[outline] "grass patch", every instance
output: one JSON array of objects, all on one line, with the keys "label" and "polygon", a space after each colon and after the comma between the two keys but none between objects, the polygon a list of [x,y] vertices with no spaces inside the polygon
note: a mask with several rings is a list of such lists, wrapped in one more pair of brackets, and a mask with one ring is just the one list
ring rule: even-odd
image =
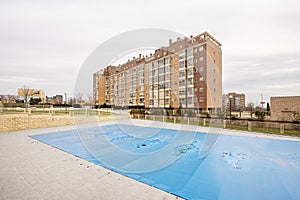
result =
[{"label": "grass patch", "polygon": [[[300,137],[300,130],[284,130],[284,134],[282,134],[280,133],[280,129],[272,128],[252,127],[251,126],[251,130],[248,130],[248,126],[236,125],[228,124],[230,125],[226,125],[226,129],[230,129],[237,130],[253,132],[258,132],[272,134],[281,135],[292,136],[296,136]],[[223,124],[215,123],[211,122],[210,123],[208,119],[205,124],[205,127],[212,127],[219,128],[223,128]],[[191,125],[204,126],[204,122],[202,121],[189,121],[190,126]],[[163,121],[163,118],[161,117],[155,117],[155,119],[152,117],[147,117],[146,120],[152,120],[159,121]],[[188,124],[188,121],[186,120],[180,120],[176,119],[176,123],[187,124]],[[165,122],[172,123],[174,123],[174,120],[165,118]],[[145,118],[140,118],[143,119]]]}]

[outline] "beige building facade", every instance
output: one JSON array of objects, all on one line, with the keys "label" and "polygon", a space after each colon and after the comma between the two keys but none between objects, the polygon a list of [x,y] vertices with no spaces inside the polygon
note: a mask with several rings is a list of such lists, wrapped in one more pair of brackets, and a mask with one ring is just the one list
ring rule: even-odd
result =
[{"label": "beige building facade", "polygon": [[107,66],[100,74],[100,71],[94,74],[94,80],[98,80],[94,84],[94,94],[98,94],[95,98],[98,106],[105,104],[118,107],[130,107],[155,108],[193,109],[199,111],[214,111],[221,110],[222,106],[222,55],[221,44],[212,36],[209,33],[205,32],[196,36],[187,38],[179,38],[175,41],[169,40],[169,45],[158,49],[152,54],[144,56],[140,55],[119,66]]},{"label": "beige building facade", "polygon": [[270,100],[270,108],[271,120],[282,121],[300,121],[300,96],[288,96],[284,97],[271,97]]},{"label": "beige building facade", "polygon": [[28,97],[28,101],[31,97],[36,97],[40,98],[42,103],[46,103],[46,96],[44,91],[42,90],[36,89],[22,88],[18,88],[18,96],[22,97],[26,96]]}]

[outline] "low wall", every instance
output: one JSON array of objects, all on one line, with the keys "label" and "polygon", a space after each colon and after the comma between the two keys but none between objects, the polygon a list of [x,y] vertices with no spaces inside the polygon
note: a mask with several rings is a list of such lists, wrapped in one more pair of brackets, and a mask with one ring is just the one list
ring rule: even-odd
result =
[{"label": "low wall", "polygon": [[22,115],[21,114],[13,115],[15,114],[11,114],[9,115],[0,115],[0,132],[4,132],[22,130],[39,128],[43,128],[59,126],[71,125],[76,123],[85,123],[99,121],[104,121],[111,120],[110,116],[101,117],[85,118],[75,119],[73,116],[67,115],[52,116],[48,115],[30,115],[30,116],[26,114]]}]

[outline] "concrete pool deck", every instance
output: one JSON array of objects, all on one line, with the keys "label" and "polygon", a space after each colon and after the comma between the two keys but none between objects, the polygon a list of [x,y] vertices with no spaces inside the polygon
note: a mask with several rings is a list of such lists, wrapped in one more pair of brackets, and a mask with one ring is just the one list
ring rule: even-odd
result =
[{"label": "concrete pool deck", "polygon": [[[139,182],[94,164],[32,139],[27,135],[33,135],[68,130],[77,129],[77,125],[38,129],[0,133],[0,184],[1,188],[0,195],[0,199],[181,199],[173,195]],[[146,126],[161,127],[186,130],[216,132],[221,134],[225,134],[223,129],[219,129],[176,124],[163,123],[151,121],[139,120],[118,120],[118,123],[131,124]],[[255,137],[272,138],[286,140],[300,141],[299,138],[284,136],[226,130],[226,134]],[[95,126],[95,124],[81,124],[80,127],[84,127]],[[102,122],[101,125],[115,123],[115,121],[110,122]]]},{"label": "concrete pool deck", "polygon": [[27,136],[44,133],[74,129],[77,127],[75,126],[58,127],[0,133],[0,199],[52,199],[146,199],[180,199],[173,195],[121,175],[89,162],[37,141]]}]

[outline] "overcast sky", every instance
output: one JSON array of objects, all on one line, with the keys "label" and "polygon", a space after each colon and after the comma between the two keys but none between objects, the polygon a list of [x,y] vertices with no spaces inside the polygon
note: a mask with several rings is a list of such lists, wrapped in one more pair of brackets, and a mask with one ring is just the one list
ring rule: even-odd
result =
[{"label": "overcast sky", "polygon": [[224,92],[236,91],[245,93],[248,101],[260,101],[261,92],[267,102],[270,96],[300,95],[300,28],[300,1],[294,0],[277,1],[273,0],[263,0],[243,1],[237,0],[203,1],[199,0],[179,1],[170,0],[138,1],[87,1],[59,0],[55,1],[37,0],[4,1],[0,0],[0,94],[17,94],[17,88],[26,85],[44,90],[49,97],[66,92],[70,95],[74,95],[74,87],[78,73],[85,60],[93,50],[111,37],[127,31],[143,28],[159,28],[172,30],[188,36],[197,34],[207,31],[222,43],[223,57],[223,84]]}]

